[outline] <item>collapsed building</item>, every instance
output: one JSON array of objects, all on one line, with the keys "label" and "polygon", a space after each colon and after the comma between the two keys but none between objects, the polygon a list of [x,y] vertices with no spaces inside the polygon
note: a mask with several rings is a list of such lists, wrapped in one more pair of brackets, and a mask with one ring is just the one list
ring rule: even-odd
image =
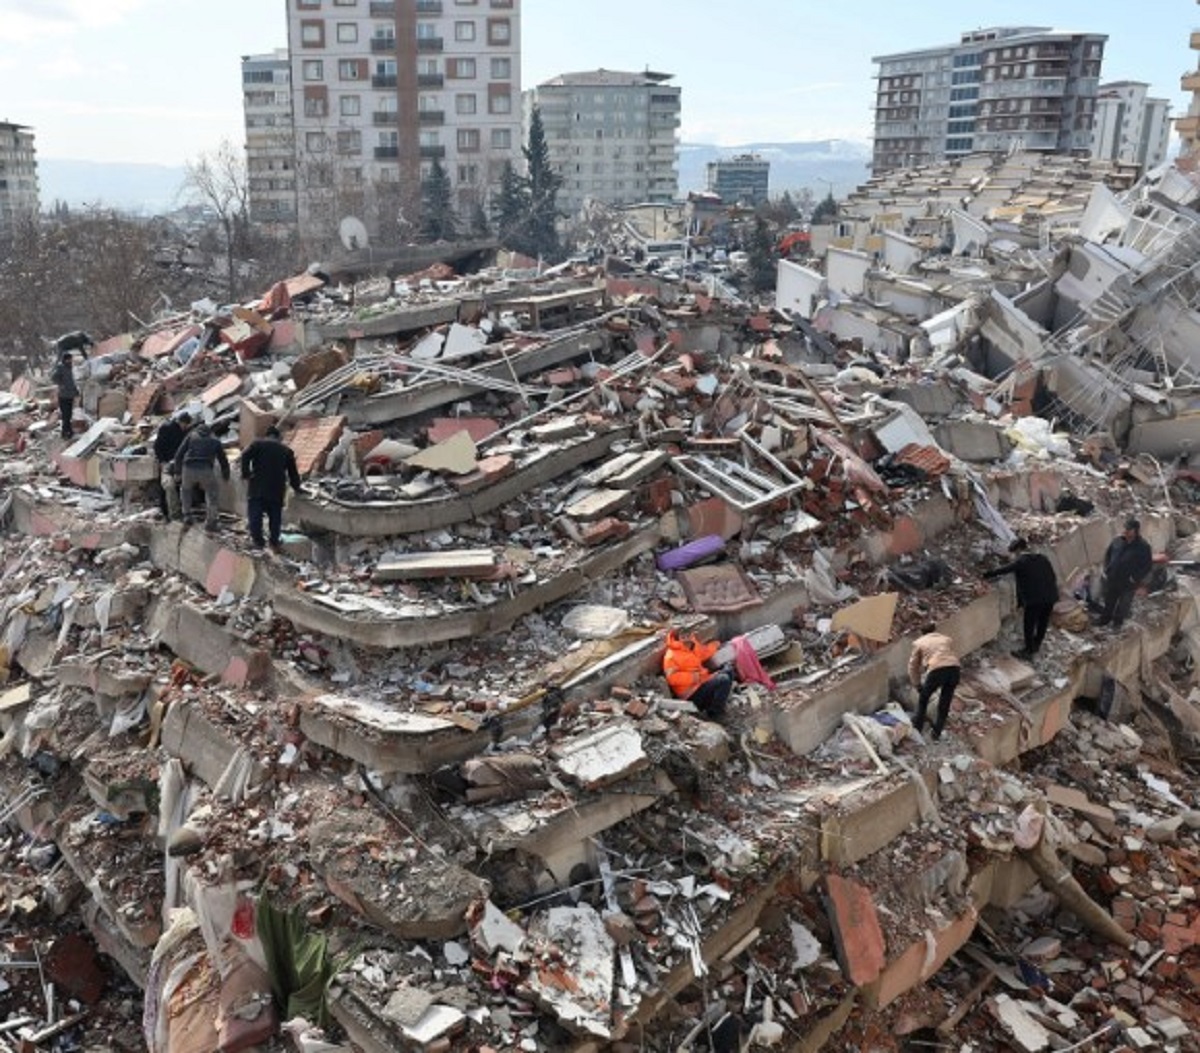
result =
[{"label": "collapsed building", "polygon": [[[1170,170],[1114,192],[1099,179],[1012,157],[996,170],[933,176],[906,191],[912,209],[868,187],[841,221],[859,244],[831,248],[823,272],[783,263],[773,310],[619,267],[564,268],[554,275],[430,272],[336,286],[310,274],[288,279],[254,304],[192,311],[101,343],[81,380],[85,430],[61,443],[48,417],[51,388],[25,376],[0,401],[1,486],[0,715],[8,1019],[0,1022],[0,1048],[204,1050],[697,1049],[898,1050],[1186,1049],[1198,1018],[1200,814],[1189,774],[1198,736],[1196,540],[1188,394],[1194,184]],[[289,506],[282,553],[255,554],[241,525],[242,481],[225,486],[221,532],[158,520],[153,428],[184,407],[211,423],[233,453],[278,424],[308,482]],[[1015,657],[1014,591],[982,579],[1019,533],[1053,561],[1062,591],[1045,651],[1033,663]],[[754,655],[722,723],[671,696],[659,670],[666,628],[722,640],[721,665]],[[930,622],[952,635],[965,665],[946,736],[928,744],[913,732],[904,674],[913,638]],[[1123,631],[1094,630],[1086,606],[1109,541],[1135,513],[1158,559]],[[969,185],[949,210],[934,201],[943,177]]]}]

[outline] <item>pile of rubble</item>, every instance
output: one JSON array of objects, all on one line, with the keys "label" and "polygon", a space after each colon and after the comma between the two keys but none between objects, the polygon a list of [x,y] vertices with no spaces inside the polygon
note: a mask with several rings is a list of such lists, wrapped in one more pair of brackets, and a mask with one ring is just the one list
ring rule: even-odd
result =
[{"label": "pile of rubble", "polygon": [[[995,214],[995,174],[972,185],[989,212],[924,210],[901,237],[918,255],[898,271],[888,212],[880,257],[831,248],[825,274],[784,265],[774,310],[615,264],[536,275],[430,273],[342,285],[306,273],[232,309],[211,304],[101,343],[82,369],[82,431],[60,442],[49,419],[52,389],[37,377],[18,377],[1,406],[0,744],[9,1019],[0,1021],[0,1048],[203,1050],[737,1048],[904,1050],[953,1041],[959,1050],[1183,1049],[1200,1012],[1191,995],[1198,805],[1180,768],[1194,758],[1196,614],[1183,386],[1181,313],[1160,322],[1150,359],[1145,312],[1186,302],[1194,186],[1168,171],[1122,192],[1066,179],[1081,208],[1056,210],[1050,241]],[[289,506],[281,552],[256,552],[242,526],[243,480],[225,486],[218,532],[160,521],[153,430],[182,409],[210,424],[232,455],[278,425],[307,482]],[[724,640],[718,665],[755,654],[721,723],[670,695],[659,669],[667,627]],[[983,579],[1019,533],[1052,560],[1062,592],[1046,647],[1033,663],[1017,658],[1014,592]],[[946,736],[927,744],[912,727],[904,674],[912,639],[931,621],[955,638],[964,670]],[[1108,540],[1136,512],[1159,560],[1127,630],[1098,632],[1087,616]],[[1080,408],[1080,373],[1125,384],[1125,416]],[[927,311],[888,297],[917,287]],[[932,286],[916,273],[973,273]]]}]

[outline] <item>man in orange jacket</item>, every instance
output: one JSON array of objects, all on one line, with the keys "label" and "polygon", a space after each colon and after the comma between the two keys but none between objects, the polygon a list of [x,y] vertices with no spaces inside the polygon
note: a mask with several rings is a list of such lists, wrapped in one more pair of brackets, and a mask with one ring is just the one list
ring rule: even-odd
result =
[{"label": "man in orange jacket", "polygon": [[732,675],[725,671],[713,672],[704,665],[720,647],[719,641],[700,642],[694,634],[684,638],[671,631],[668,635],[663,661],[663,671],[674,696],[691,701],[704,717],[718,721],[724,716],[733,685]]}]

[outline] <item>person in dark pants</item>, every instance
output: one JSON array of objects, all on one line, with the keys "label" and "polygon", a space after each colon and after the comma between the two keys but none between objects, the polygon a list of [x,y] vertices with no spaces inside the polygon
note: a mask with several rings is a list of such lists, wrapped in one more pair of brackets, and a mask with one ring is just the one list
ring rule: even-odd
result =
[{"label": "person in dark pants", "polygon": [[175,470],[174,458],[186,437],[191,424],[191,416],[186,413],[180,413],[177,417],[169,419],[160,426],[154,440],[154,454],[160,470],[160,482],[163,493],[164,503],[161,508],[168,521],[183,519],[180,498],[180,482]]},{"label": "person in dark pants", "polygon": [[294,452],[282,442],[279,429],[273,426],[267,429],[265,436],[252,442],[243,452],[240,459],[240,473],[248,483],[247,508],[247,523],[254,547],[261,549],[264,545],[262,520],[265,513],[268,522],[269,542],[274,550],[281,544],[281,521],[288,482],[296,493],[303,492]]},{"label": "person in dark pants", "polygon": [[713,720],[720,720],[725,716],[733,685],[732,675],[725,669],[715,672],[705,666],[721,647],[719,641],[702,642],[694,635],[683,637],[672,630],[668,634],[663,660],[663,672],[674,696],[691,702],[704,717]]},{"label": "person in dark pants", "polygon": [[57,399],[60,416],[62,439],[73,439],[73,410],[75,402],[79,395],[79,390],[74,374],[72,354],[68,349],[60,353],[58,360],[50,376],[57,389]]},{"label": "person in dark pants", "polygon": [[219,503],[220,485],[215,472],[219,464],[223,480],[228,481],[230,477],[230,466],[221,441],[212,432],[208,425],[202,422],[187,436],[175,455],[174,466],[182,478],[182,511],[184,523],[190,522],[195,488],[199,486],[205,496],[206,530],[215,531],[219,525]]},{"label": "person in dark pants", "polygon": [[1124,531],[1110,543],[1104,558],[1105,587],[1102,613],[1096,624],[1100,626],[1111,625],[1119,629],[1130,612],[1136,589],[1151,571],[1153,564],[1153,556],[1150,546],[1140,535],[1140,522],[1132,517],[1125,521]]},{"label": "person in dark pants", "polygon": [[1009,547],[1010,553],[1016,555],[1014,560],[983,574],[984,579],[994,579],[1009,573],[1014,574],[1017,603],[1024,611],[1024,649],[1012,652],[1019,658],[1029,658],[1036,655],[1046,635],[1053,609],[1059,598],[1057,578],[1052,564],[1044,554],[1028,552],[1028,542],[1022,538],[1016,538]]},{"label": "person in dark pants", "polygon": [[908,666],[909,678],[914,687],[919,687],[918,703],[912,726],[919,732],[923,729],[929,701],[935,692],[939,693],[938,705],[932,728],[932,739],[939,740],[946,723],[954,693],[960,679],[960,660],[955,651],[953,641],[949,636],[937,632],[935,626],[927,624],[913,644]]}]

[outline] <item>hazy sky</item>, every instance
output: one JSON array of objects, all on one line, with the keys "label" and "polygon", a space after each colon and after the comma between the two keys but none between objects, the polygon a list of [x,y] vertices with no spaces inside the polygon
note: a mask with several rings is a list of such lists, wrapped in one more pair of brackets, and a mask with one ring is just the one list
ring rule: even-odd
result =
[{"label": "hazy sky", "polygon": [[[521,0],[525,88],[559,73],[593,68],[652,69],[673,73],[683,92],[683,140],[724,145],[823,138],[869,138],[871,123],[873,55],[955,41],[962,30],[987,25],[1043,25],[1108,33],[1103,77],[1149,81],[1155,94],[1171,98],[1177,115],[1187,109],[1178,76],[1197,65],[1187,39],[1200,14],[1193,0],[982,0],[773,0]],[[286,46],[286,0],[0,0],[0,119],[34,126],[40,157],[178,164],[216,146],[224,136],[242,142],[240,56]]]}]

